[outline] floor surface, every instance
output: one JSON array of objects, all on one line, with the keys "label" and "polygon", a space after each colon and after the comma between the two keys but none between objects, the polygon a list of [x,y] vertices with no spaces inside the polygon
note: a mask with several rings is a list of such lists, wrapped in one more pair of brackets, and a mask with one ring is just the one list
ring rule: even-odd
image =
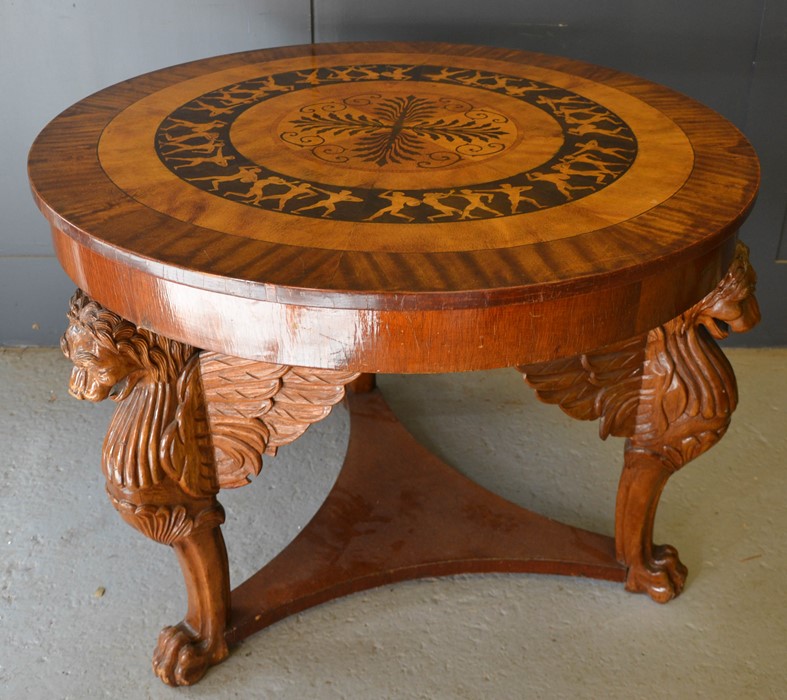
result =
[{"label": "floor surface", "polygon": [[[480,575],[424,580],[379,588],[320,606],[276,624],[246,641],[192,689],[167,689],[151,674],[150,657],[159,628],[182,618],[185,592],[173,554],[124,525],[106,498],[99,466],[101,441],[113,406],[80,403],[67,396],[68,363],[54,350],[0,350],[0,699],[106,698],[460,699],[559,698],[787,698],[787,543],[787,350],[729,350],[742,397],[728,436],[672,479],[664,494],[656,525],[657,540],[677,545],[690,572],[685,594],[664,607],[627,592],[618,584],[553,576]],[[540,405],[513,370],[458,375],[380,378],[389,402],[416,436],[464,473],[515,502],[572,524],[611,533],[622,440],[599,441],[595,424],[572,421],[553,406]],[[339,469],[347,441],[348,417],[342,407],[272,459],[251,487],[221,493],[233,582],[239,583],[291,540],[316,510]]]}]

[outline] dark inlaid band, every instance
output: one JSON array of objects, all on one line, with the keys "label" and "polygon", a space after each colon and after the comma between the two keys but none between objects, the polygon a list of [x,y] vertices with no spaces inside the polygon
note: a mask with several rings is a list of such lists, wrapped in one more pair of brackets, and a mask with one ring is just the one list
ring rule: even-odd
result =
[{"label": "dark inlaid band", "polygon": [[[591,99],[564,88],[516,76],[451,66],[392,64],[363,64],[332,66],[264,75],[213,90],[183,104],[162,121],[156,134],[156,149],[161,160],[175,176],[208,193],[246,205],[299,216],[357,222],[398,223],[447,223],[524,214],[582,199],[607,187],[627,172],[637,156],[637,141],[631,128],[613,111]],[[452,187],[391,188],[353,187],[339,184],[344,169],[410,169],[428,183],[430,171],[485,159],[504,153],[516,139],[518,125],[507,115],[487,108],[482,98],[477,104],[438,92],[441,83],[493,92],[536,108],[556,122],[563,139],[553,156],[535,166],[505,177]],[[303,149],[316,159],[339,166],[335,183],[277,170],[242,153],[233,142],[232,128],[243,114],[264,102],[304,89],[315,94],[291,119],[280,121],[277,135],[283,148]],[[354,95],[320,99],[320,87],[353,82]],[[413,84],[430,85],[434,98],[413,94]],[[378,83],[388,83],[386,96],[373,91]],[[390,96],[390,83],[402,84],[402,89]]]}]

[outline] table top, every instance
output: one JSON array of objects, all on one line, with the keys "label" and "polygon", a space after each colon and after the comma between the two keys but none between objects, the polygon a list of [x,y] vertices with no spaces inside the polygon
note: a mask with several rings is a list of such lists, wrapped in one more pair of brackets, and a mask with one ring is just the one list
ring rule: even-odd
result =
[{"label": "table top", "polygon": [[[45,128],[30,151],[30,178],[37,202],[54,227],[55,248],[67,272],[91,294],[131,320],[214,349],[232,349],[270,359],[295,359],[273,341],[281,329],[235,340],[218,313],[269,323],[272,306],[281,324],[298,309],[346,314],[338,322],[354,325],[355,347],[308,359],[325,367],[359,360],[367,369],[403,366],[380,358],[388,352],[370,347],[369,336],[410,345],[474,317],[469,343],[492,334],[492,324],[520,322],[526,305],[568,326],[578,313],[594,317],[587,331],[577,327],[549,341],[508,337],[484,360],[448,362],[450,368],[471,368],[559,354],[633,334],[675,316],[713,288],[731,259],[735,232],[752,205],[758,185],[757,157],[741,133],[713,111],[668,89],[625,74],[556,57],[510,50],[440,44],[362,43],[299,46],[228,55],[154,72],[103,90],[68,109]],[[398,313],[421,325],[410,333],[388,327]],[[144,302],[118,287],[120,277],[141,290]],[[197,319],[184,325],[171,320],[187,307]],[[611,310],[624,300],[630,311],[622,323]],[[419,370],[439,367],[436,359],[406,364]],[[511,343],[532,348],[503,351]],[[184,289],[195,290],[186,305]],[[367,337],[360,352],[357,335]]]}]

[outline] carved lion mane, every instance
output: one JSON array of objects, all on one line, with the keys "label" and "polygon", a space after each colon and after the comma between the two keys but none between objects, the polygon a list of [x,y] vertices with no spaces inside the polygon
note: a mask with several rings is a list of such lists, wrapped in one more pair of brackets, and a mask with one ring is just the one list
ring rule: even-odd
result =
[{"label": "carved lion mane", "polygon": [[190,346],[182,344],[136,326],[100,305],[79,290],[72,297],[68,314],[69,326],[60,343],[64,353],[75,365],[71,380],[71,393],[78,398],[97,401],[107,398],[115,385],[128,379],[115,399],[123,399],[143,376],[149,381],[171,381],[177,377],[194,351]]}]

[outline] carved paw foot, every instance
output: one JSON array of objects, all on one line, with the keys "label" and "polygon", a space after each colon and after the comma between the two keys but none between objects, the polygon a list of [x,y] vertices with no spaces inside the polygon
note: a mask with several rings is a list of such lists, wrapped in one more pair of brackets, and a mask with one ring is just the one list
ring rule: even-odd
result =
[{"label": "carved paw foot", "polygon": [[652,557],[650,561],[631,565],[628,571],[626,583],[626,590],[633,592],[645,592],[655,601],[659,603],[666,603],[679,595],[683,589],[688,570],[679,559],[677,551],[671,545],[654,545],[652,551]]},{"label": "carved paw foot", "polygon": [[218,640],[203,639],[182,622],[177,625],[165,627],[160,633],[156,649],[153,656],[153,671],[166,684],[174,686],[190,685],[198,681],[205,673],[209,667],[222,661],[229,654],[223,637]]}]

